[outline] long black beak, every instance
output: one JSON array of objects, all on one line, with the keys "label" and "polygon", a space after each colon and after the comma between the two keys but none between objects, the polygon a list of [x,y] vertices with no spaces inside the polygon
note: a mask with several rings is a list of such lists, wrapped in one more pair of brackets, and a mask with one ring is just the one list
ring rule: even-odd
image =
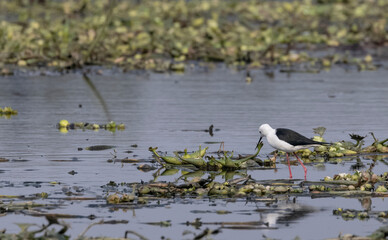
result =
[{"label": "long black beak", "polygon": [[263,137],[261,136],[255,148],[255,151],[258,147],[258,146],[262,140]]}]

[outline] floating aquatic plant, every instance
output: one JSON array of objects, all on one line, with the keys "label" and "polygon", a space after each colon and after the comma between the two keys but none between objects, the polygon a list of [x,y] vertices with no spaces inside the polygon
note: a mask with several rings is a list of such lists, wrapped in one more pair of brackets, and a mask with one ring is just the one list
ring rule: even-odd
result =
[{"label": "floating aquatic plant", "polygon": [[357,147],[355,148],[361,147],[363,139],[367,137],[365,136],[361,136],[357,134],[349,134],[349,135],[351,138],[352,139],[356,141],[355,147]]},{"label": "floating aquatic plant", "polygon": [[180,156],[177,152],[174,152],[175,156],[179,159],[185,163],[190,164],[196,167],[202,169],[200,168],[205,168],[207,163],[206,162],[201,156],[197,157],[192,157],[188,156],[184,157],[185,155],[184,156]]},{"label": "floating aquatic plant", "polygon": [[[6,64],[0,68],[0,75],[9,75],[13,73],[12,69],[4,66],[12,64],[22,67],[45,65],[52,68],[65,69],[89,65],[114,64],[127,70],[138,68],[159,71],[185,71],[187,60],[197,60],[213,62],[224,62],[231,65],[256,67],[278,64],[288,66],[307,61],[312,67],[308,70],[317,72],[321,68],[328,68],[335,64],[354,64],[361,70],[372,70],[376,67],[370,54],[357,58],[337,52],[350,46],[385,46],[387,42],[386,33],[387,1],[326,1],[325,5],[317,1],[306,1],[302,4],[298,1],[250,1],[242,3],[236,0],[228,1],[139,1],[116,1],[110,2],[102,0],[76,2],[68,0],[62,1],[41,1],[37,4],[23,1],[3,1],[0,11],[2,17],[0,39],[2,50],[0,61]],[[336,49],[336,54],[314,56],[309,52],[323,47]]]},{"label": "floating aquatic plant", "polygon": [[1,108],[0,106],[0,117],[3,117],[8,119],[9,118],[14,115],[17,115],[18,113],[18,111],[11,108],[12,107],[7,107]]},{"label": "floating aquatic plant", "polygon": [[[246,168],[245,163],[249,160],[254,159],[259,153],[263,145],[263,142],[258,143],[256,153],[243,158],[237,159],[232,159],[233,155],[233,151],[230,155],[228,152],[224,152],[224,156],[219,158],[212,156],[207,157],[208,161],[205,161],[204,157],[208,148],[206,146],[203,150],[200,145],[198,150],[192,153],[188,153],[186,148],[183,152],[181,156],[178,152],[174,152],[175,157],[173,156],[161,156],[157,151],[156,153],[157,148],[150,147],[149,150],[155,155],[158,160],[163,160],[166,164],[177,165],[189,164],[199,169],[217,170],[220,169],[237,169]],[[160,162],[162,165],[164,164]]]},{"label": "floating aquatic plant", "polygon": [[318,128],[313,128],[314,133],[320,135],[318,136],[323,137],[324,133],[325,133],[326,129],[325,127],[316,127]]},{"label": "floating aquatic plant", "polygon": [[99,131],[97,130],[103,129],[114,132],[114,131],[119,130],[123,130],[125,129],[125,125],[123,123],[119,124],[117,124],[113,121],[108,122],[110,123],[104,124],[88,123],[80,122],[68,123],[70,122],[64,119],[60,121],[57,125],[58,129],[63,132],[67,132],[67,130],[71,129],[73,130],[78,129]]},{"label": "floating aquatic plant", "polygon": [[[332,177],[326,176],[322,184],[323,188],[318,190],[322,191],[333,191],[331,190],[340,191],[346,190],[355,191],[370,191],[374,190],[375,193],[384,193],[388,191],[385,185],[386,180],[386,176],[388,176],[387,172],[382,174],[379,176],[372,172],[373,163],[369,169],[364,171],[356,171],[352,174],[346,173],[342,173],[336,174]],[[310,186],[310,191],[317,190],[316,188]],[[329,183],[330,188],[326,188],[323,186],[328,186]],[[333,184],[338,186],[334,187],[333,188]]]},{"label": "floating aquatic plant", "polygon": [[199,150],[192,153],[188,153],[186,148],[184,151],[184,155],[180,157],[184,158],[182,159],[195,158],[200,158],[204,157],[208,148],[209,147],[205,147],[203,150],[200,144],[199,149]]},{"label": "floating aquatic plant", "polygon": [[0,114],[7,114],[14,115],[18,114],[17,110],[15,110],[10,107],[3,107],[5,108],[0,108]]},{"label": "floating aquatic plant", "polygon": [[255,151],[257,152],[252,155],[238,159],[232,159],[233,155],[233,151],[229,156],[228,152],[224,152],[224,157],[222,157],[218,159],[213,157],[214,156],[209,157],[210,162],[211,161],[214,161],[220,164],[222,169],[235,169],[246,168],[246,162],[255,158],[259,153],[263,145],[263,142],[259,142],[257,145],[256,149],[258,149]]},{"label": "floating aquatic plant", "polygon": [[203,158],[207,151],[208,147],[202,149],[200,144],[199,149],[199,150],[189,154],[188,152],[187,154],[187,149],[184,150],[184,154],[182,156],[177,153],[179,152],[174,152],[175,156],[183,162],[187,164],[191,164],[198,168],[202,168],[207,165]]},{"label": "floating aquatic plant", "polygon": [[[178,157],[168,156],[162,156],[158,153],[155,151],[158,149],[157,147],[153,148],[154,147],[149,147],[149,151],[151,151],[157,158],[158,159],[162,159],[165,163],[175,165],[182,165],[183,163]],[[158,162],[162,164],[160,161]]]},{"label": "floating aquatic plant", "polygon": [[124,193],[115,193],[107,196],[106,199],[108,204],[121,204],[126,202],[130,203],[136,201],[139,203],[139,198],[144,199],[142,200],[151,199],[151,196],[163,198],[169,198],[179,196],[199,196],[203,197],[207,196],[212,197],[246,197],[247,195],[260,196],[268,196],[280,194],[303,194],[304,192],[301,187],[287,183],[276,182],[264,184],[258,183],[248,177],[244,177],[242,178],[235,179],[222,183],[216,182],[211,179],[192,178],[194,179],[181,184],[174,183],[154,182],[145,183],[137,185],[134,188],[133,194],[127,195]]},{"label": "floating aquatic plant", "polygon": [[338,208],[333,210],[333,215],[337,215],[342,217],[343,219],[348,220],[349,220],[357,218],[361,220],[362,220],[366,219],[370,217],[370,214],[365,210],[359,211],[361,210],[355,210]]},{"label": "floating aquatic plant", "polygon": [[362,149],[362,152],[366,153],[375,152],[388,153],[388,146],[387,141],[388,143],[388,138],[382,141],[380,141],[375,137],[374,133],[371,132],[370,134],[371,134],[374,140],[373,144],[369,146]]}]

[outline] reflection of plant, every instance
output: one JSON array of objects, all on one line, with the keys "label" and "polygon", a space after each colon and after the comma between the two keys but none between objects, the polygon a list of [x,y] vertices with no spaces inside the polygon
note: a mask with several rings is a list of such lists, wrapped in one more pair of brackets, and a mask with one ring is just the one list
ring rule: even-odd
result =
[{"label": "reflection of plant", "polygon": [[[46,221],[47,219],[48,223],[49,224],[40,226],[36,224],[31,224],[23,223],[17,224],[20,228],[20,232],[16,234],[10,234],[0,233],[0,239],[8,240],[15,239],[67,239],[71,238],[69,236],[65,234],[69,227],[68,225],[63,222],[58,222],[57,218],[49,216],[46,216]],[[55,230],[54,228],[52,229],[48,229],[48,228],[53,225],[58,225],[62,227],[59,231]],[[39,228],[38,230],[29,230],[31,226],[35,226]],[[39,233],[44,235],[44,237],[38,237]]]}]

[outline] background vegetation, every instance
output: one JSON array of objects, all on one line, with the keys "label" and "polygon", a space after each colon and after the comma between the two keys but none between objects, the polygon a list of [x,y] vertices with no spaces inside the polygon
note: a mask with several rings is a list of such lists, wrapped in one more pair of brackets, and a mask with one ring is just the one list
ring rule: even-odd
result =
[{"label": "background vegetation", "polygon": [[[327,67],[335,63],[345,63],[368,64],[374,59],[364,51],[354,60],[355,51],[387,46],[388,42],[387,32],[388,4],[387,0],[349,1],[310,0],[290,1],[267,1],[263,0],[241,1],[234,0],[190,1],[151,1],[89,0],[39,1],[27,0],[9,1],[0,1],[0,65],[16,64],[20,66],[39,66],[65,68],[72,68],[87,65],[119,65],[129,69],[135,68],[159,70],[174,69],[183,70],[187,60],[213,61],[255,67],[267,65],[307,62],[320,66]],[[325,52],[329,49],[335,49],[334,54]],[[350,49],[350,54],[345,52]]]}]

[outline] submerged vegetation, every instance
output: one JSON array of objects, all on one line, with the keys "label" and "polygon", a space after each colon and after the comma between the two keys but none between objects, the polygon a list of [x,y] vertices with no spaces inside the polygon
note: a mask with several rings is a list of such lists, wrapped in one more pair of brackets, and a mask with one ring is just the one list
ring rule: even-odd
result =
[{"label": "submerged vegetation", "polygon": [[[0,1],[0,62],[1,74],[6,75],[13,74],[7,65],[52,67],[60,69],[79,67],[87,65],[116,65],[128,69],[151,69],[157,71],[175,70],[183,72],[189,59],[210,62],[220,62],[242,66],[257,67],[280,64],[289,65],[296,63],[307,62],[314,68],[327,68],[337,63],[354,64],[361,69],[375,69],[374,59],[367,50],[387,45],[388,41],[387,34],[388,2],[380,0],[364,1],[315,1],[309,0],[289,1],[146,1],[88,0],[76,1],[66,0],[62,1]],[[319,50],[330,50],[328,54],[320,55]]]}]

